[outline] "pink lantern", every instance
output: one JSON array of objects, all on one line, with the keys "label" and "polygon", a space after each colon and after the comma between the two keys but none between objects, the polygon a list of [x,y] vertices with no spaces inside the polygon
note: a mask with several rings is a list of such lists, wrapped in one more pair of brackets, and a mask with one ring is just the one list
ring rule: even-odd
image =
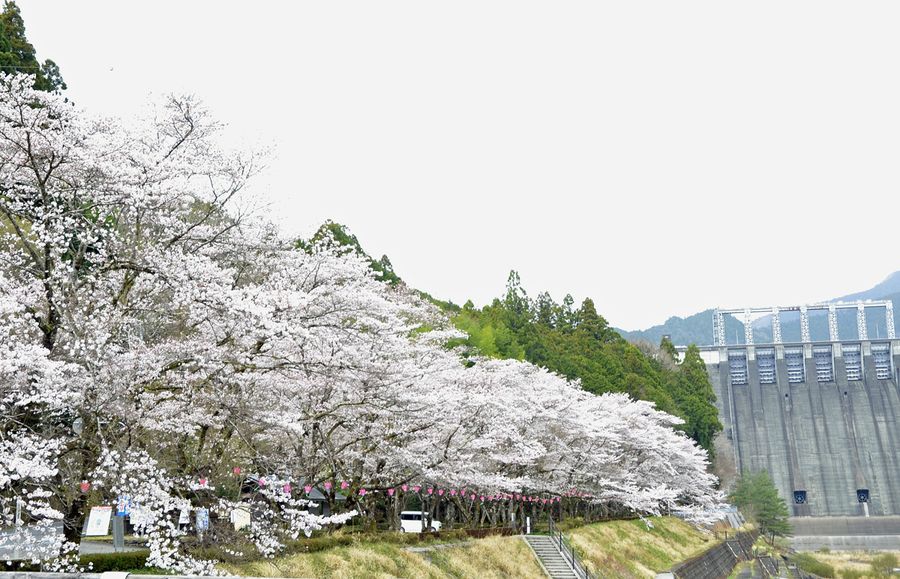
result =
[{"label": "pink lantern", "polygon": [[416,493],[417,493],[421,490],[421,486],[417,485],[413,487],[413,491]]},{"label": "pink lantern", "polygon": [[305,485],[304,488],[304,490],[306,494],[310,494],[313,488],[312,485]]},{"label": "pink lantern", "polygon": [[474,501],[476,497],[475,494],[471,494],[470,498],[473,502]]},{"label": "pink lantern", "polygon": [[207,479],[205,478],[200,478],[199,481],[200,486],[204,486],[203,487],[207,486]]},{"label": "pink lantern", "polygon": [[438,495],[441,496],[443,496],[445,491],[443,490],[445,489],[439,489],[438,491]]},{"label": "pink lantern", "polygon": [[287,494],[291,494],[292,490],[292,487],[290,483],[285,483],[282,488],[283,492]]},{"label": "pink lantern", "polygon": [[79,486],[80,486],[80,491],[83,493],[87,493],[90,489],[91,487],[90,483],[86,481],[82,481]]},{"label": "pink lantern", "polygon": [[403,492],[407,492],[408,488],[409,488],[407,484],[403,484],[402,486],[401,484],[401,489]]},{"label": "pink lantern", "polygon": [[349,487],[349,483],[346,481],[342,481],[341,484],[341,489],[344,490],[348,488]]},{"label": "pink lantern", "polygon": [[266,485],[266,481],[265,478],[260,478],[259,477],[258,482],[259,487],[263,487]]},{"label": "pink lantern", "polygon": [[359,491],[359,495],[361,496],[365,496],[367,492],[365,488],[361,488]]},{"label": "pink lantern", "polygon": [[395,492],[395,489],[393,488],[388,488],[387,491],[388,496],[393,496]]},{"label": "pink lantern", "polygon": [[241,467],[237,466],[236,465],[233,469],[233,474],[236,475],[240,475],[242,471]]},{"label": "pink lantern", "polygon": [[427,494],[430,495],[434,494],[433,493],[433,488],[430,488],[430,486],[427,490]]},{"label": "pink lantern", "polygon": [[457,492],[455,489],[451,489],[450,494],[452,496],[456,496]]},{"label": "pink lantern", "polygon": [[330,491],[331,490],[333,485],[332,484],[330,481],[326,481],[323,485],[326,491]]},{"label": "pink lantern", "polygon": [[480,496],[480,501],[483,502],[485,501],[485,496],[481,495],[483,496]]}]

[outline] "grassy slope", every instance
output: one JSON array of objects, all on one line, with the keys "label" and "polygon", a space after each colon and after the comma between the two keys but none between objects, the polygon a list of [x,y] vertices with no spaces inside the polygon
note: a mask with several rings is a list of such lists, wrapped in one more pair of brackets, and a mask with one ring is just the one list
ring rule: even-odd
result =
[{"label": "grassy slope", "polygon": [[713,546],[714,542],[711,536],[703,533],[679,519],[670,517],[652,517],[653,529],[648,529],[645,523],[639,520],[606,522],[583,526],[566,533],[576,549],[580,551],[587,566],[604,577],[630,578],[651,577]]},{"label": "grassy slope", "polygon": [[815,557],[824,562],[831,565],[835,568],[838,577],[866,577],[877,578],[876,574],[872,573],[871,568],[872,561],[877,557],[886,553],[890,553],[900,559],[900,551],[874,552],[834,552],[825,554],[816,552]]},{"label": "grassy slope", "polygon": [[[407,550],[408,544],[395,541],[362,541],[321,551],[280,557],[275,560],[223,565],[223,569],[237,575],[267,577],[385,578],[393,577],[438,579],[457,578],[474,578],[497,579],[512,577],[524,579],[540,579],[544,576],[529,547],[518,537],[490,537],[453,545],[439,545],[429,551],[415,552]],[[676,518],[653,517],[651,530],[640,520],[604,522],[575,528],[566,533],[589,567],[602,577],[631,578],[651,577],[711,547],[714,543],[713,538]]]},{"label": "grassy slope", "polygon": [[468,577],[540,579],[544,576],[527,545],[519,537],[490,537],[463,545],[436,549],[422,553],[410,552],[401,544],[381,542],[363,543],[354,546],[338,547],[320,552],[282,557],[275,560],[223,566],[225,570],[237,575],[267,577],[326,577],[338,579],[351,578],[385,578],[394,577],[440,579]]}]

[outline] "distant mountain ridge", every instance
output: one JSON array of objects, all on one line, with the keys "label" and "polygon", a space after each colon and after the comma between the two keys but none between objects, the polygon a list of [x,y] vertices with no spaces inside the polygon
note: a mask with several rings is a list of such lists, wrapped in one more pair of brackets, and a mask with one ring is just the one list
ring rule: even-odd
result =
[{"label": "distant mountain ridge", "polygon": [[888,297],[900,293],[900,271],[897,271],[875,286],[867,290],[847,295],[830,301],[851,301],[871,299],[891,299]]},{"label": "distant mountain ridge", "polygon": [[[713,341],[713,325],[712,321],[714,309],[711,308],[684,318],[673,316],[661,324],[643,330],[629,331],[616,329],[622,336],[632,342],[643,340],[658,344],[664,335],[669,335],[675,345],[711,345]],[[828,300],[828,302],[867,300],[889,300],[893,302],[895,327],[900,328],[900,271],[896,271],[881,282],[869,289]],[[780,315],[783,340],[789,342],[800,341],[799,312],[785,312]],[[823,312],[811,312],[810,317],[810,333],[813,340],[825,340],[828,336],[827,315]],[[855,311],[838,311],[838,321],[842,339],[857,339],[855,324]],[[758,343],[772,342],[771,315],[753,321],[754,341]],[[874,312],[867,312],[868,337],[876,339],[886,337],[886,323],[882,316]],[[744,328],[742,321],[732,316],[726,316],[725,328],[729,343],[743,342]]]}]

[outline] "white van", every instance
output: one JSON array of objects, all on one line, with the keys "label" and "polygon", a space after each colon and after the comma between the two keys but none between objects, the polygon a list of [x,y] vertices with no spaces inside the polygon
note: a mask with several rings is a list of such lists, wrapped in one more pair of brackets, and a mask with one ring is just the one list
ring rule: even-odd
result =
[{"label": "white van", "polygon": [[[441,530],[442,522],[435,520],[431,520],[429,525],[428,518],[428,514],[417,511],[402,511],[400,514],[400,531],[406,533],[418,533],[427,530],[431,532],[437,532]],[[423,515],[425,520],[423,525]]]}]

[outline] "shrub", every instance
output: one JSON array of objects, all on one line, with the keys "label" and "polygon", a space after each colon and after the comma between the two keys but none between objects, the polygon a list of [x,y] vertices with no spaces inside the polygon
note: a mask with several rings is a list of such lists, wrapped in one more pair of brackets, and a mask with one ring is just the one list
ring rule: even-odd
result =
[{"label": "shrub", "polygon": [[149,551],[145,550],[135,551],[117,553],[84,555],[80,557],[80,564],[92,573],[101,573],[111,571],[118,571],[135,570],[145,568]]},{"label": "shrub", "polygon": [[[127,552],[102,554],[82,555],[79,559],[79,563],[88,573],[101,573],[111,571],[153,572],[153,569],[145,567],[149,551],[145,550]],[[7,562],[3,560],[0,564],[0,571],[15,571],[19,572],[30,571],[36,572],[41,570],[40,564],[32,564],[28,562],[13,561]],[[156,571],[164,573],[163,570]]]},{"label": "shrub", "polygon": [[836,577],[833,566],[818,560],[808,553],[799,553],[794,558],[794,562],[804,571],[817,575],[821,577],[830,579]]},{"label": "shrub", "polygon": [[897,556],[891,553],[885,553],[872,558],[871,565],[873,574],[879,577],[891,577],[894,568],[898,566],[898,560]]}]

